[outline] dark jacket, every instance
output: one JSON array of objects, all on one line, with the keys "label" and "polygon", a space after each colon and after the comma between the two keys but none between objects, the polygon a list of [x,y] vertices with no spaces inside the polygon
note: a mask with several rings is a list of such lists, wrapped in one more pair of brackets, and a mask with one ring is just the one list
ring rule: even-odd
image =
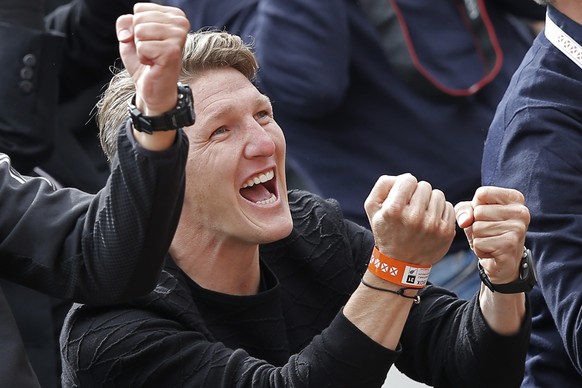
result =
[{"label": "dark jacket", "polygon": [[582,62],[581,57],[582,27],[549,5],[548,16],[562,30],[556,37],[567,46],[566,54],[548,40],[544,32],[538,36],[513,78],[489,131],[483,158],[483,183],[518,189],[524,194],[531,216],[526,241],[535,258],[539,284],[531,292],[533,322],[530,348],[527,359],[523,387],[582,387],[582,237],[582,87]]},{"label": "dark jacket", "polygon": [[112,75],[111,66],[120,65],[115,26],[115,21],[120,14],[131,13],[136,0],[61,0],[63,5],[46,16],[44,30],[40,26],[36,29],[0,23],[0,65],[2,69],[0,82],[3,86],[0,92],[0,103],[12,107],[3,112],[0,122],[0,151],[9,155],[15,168],[22,173],[31,174],[34,167],[39,167],[60,185],[78,188],[93,194],[103,187],[110,173],[109,166],[98,142],[98,131],[94,117],[94,105]]},{"label": "dark jacket", "polygon": [[58,104],[56,112],[57,128],[54,137],[54,147],[48,158],[38,165],[62,186],[75,187],[93,194],[103,187],[109,174],[109,167],[98,140],[98,130],[94,107],[113,74],[112,65],[121,69],[115,26],[115,21],[119,15],[131,13],[137,0],[62,0],[63,5],[45,17],[46,30],[64,35],[63,61],[59,74],[59,87]]}]

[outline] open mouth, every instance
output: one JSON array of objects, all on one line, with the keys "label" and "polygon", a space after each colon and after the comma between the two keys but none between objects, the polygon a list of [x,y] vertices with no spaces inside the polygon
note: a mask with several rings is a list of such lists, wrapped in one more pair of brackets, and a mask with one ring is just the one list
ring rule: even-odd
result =
[{"label": "open mouth", "polygon": [[260,205],[264,205],[272,203],[277,200],[276,186],[276,182],[274,178],[274,170],[269,170],[269,171],[262,173],[248,179],[243,185],[239,191],[242,197],[251,202]]}]

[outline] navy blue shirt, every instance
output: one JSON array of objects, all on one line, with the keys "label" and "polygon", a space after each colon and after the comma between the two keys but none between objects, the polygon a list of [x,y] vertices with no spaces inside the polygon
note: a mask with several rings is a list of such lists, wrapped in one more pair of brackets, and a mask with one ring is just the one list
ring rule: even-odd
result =
[{"label": "navy blue shirt", "polygon": [[[534,254],[540,284],[531,293],[533,320],[531,343],[526,364],[526,374],[523,387],[582,387],[582,220],[582,68],[564,54],[542,33],[538,36],[512,80],[493,120],[484,150],[482,171],[484,184],[515,188],[523,192],[532,217],[526,241]],[[552,7],[548,7],[548,17],[575,41],[582,42],[582,27]]]},{"label": "navy blue shirt", "polygon": [[[471,198],[481,181],[480,170],[483,143],[495,110],[513,73],[534,39],[507,16],[505,1],[487,1],[488,14],[503,52],[503,65],[497,77],[476,95],[458,98],[447,97],[431,98],[410,87],[392,70],[382,50],[379,34],[354,0],[222,0],[169,0],[186,11],[194,30],[210,26],[227,29],[253,43],[259,62],[258,87],[273,100],[275,118],[285,132],[289,155],[307,171],[322,195],[339,200],[346,217],[363,225],[369,225],[362,203],[381,174],[395,175],[408,172],[442,190],[452,203]],[[457,1],[399,0],[406,15],[409,29],[417,50],[429,68],[449,83],[467,86],[484,75],[482,59],[464,20],[460,16]],[[520,2],[525,15],[539,10],[532,0],[509,2],[513,11]],[[466,244],[463,234],[458,232],[458,243]]]}]

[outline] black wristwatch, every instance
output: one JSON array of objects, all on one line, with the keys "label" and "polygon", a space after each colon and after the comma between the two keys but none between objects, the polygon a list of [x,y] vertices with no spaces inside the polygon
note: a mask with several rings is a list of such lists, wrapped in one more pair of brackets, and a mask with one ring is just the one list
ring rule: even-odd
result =
[{"label": "black wristwatch", "polygon": [[158,116],[145,116],[135,105],[135,95],[132,99],[129,105],[129,110],[133,125],[136,130],[150,134],[156,131],[162,131],[173,130],[192,125],[195,121],[192,93],[188,85],[177,83],[178,95],[176,107],[170,111]]},{"label": "black wristwatch", "polygon": [[525,292],[529,292],[537,283],[537,276],[535,271],[535,267],[530,249],[524,248],[524,252],[520,264],[519,271],[520,271],[518,279],[512,282],[503,284],[493,284],[490,280],[482,266],[478,262],[479,275],[483,283],[493,292],[497,292],[505,294],[509,294]]}]

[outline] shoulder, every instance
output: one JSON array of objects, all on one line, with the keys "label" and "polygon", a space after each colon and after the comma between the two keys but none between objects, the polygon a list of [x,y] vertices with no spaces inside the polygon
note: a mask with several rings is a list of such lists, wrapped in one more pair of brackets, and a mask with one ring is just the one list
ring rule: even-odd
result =
[{"label": "shoulder", "polygon": [[133,378],[146,380],[150,373],[147,369],[133,373],[126,373],[127,365],[145,365],[158,362],[159,357],[170,357],[181,352],[185,335],[193,342],[206,337],[206,332],[198,326],[201,319],[192,299],[181,279],[170,272],[164,271],[155,290],[144,297],[120,304],[107,306],[73,305],[66,318],[61,333],[61,356],[63,369],[62,377],[67,383],[82,385],[86,384],[99,386],[105,382],[118,381],[129,381]]},{"label": "shoulder", "polygon": [[82,339],[91,340],[86,344],[93,344],[97,341],[106,340],[111,341],[129,336],[136,330],[143,325],[171,327],[181,328],[188,320],[195,309],[193,307],[194,303],[187,290],[186,286],[176,273],[172,273],[164,270],[155,289],[145,296],[122,303],[106,306],[74,304],[68,314],[63,326],[63,333],[69,344],[73,343]]},{"label": "shoulder", "polygon": [[[193,368],[198,361],[198,357],[203,357],[210,342],[214,342],[214,337],[209,330],[196,304],[185,274],[179,270],[172,260],[167,260],[156,287],[151,293],[143,297],[114,305],[104,306],[74,305],[65,320],[61,334],[62,381],[68,386],[171,386],[184,386],[183,375],[178,371]],[[154,377],[152,370],[157,371]]]},{"label": "shoulder", "polygon": [[288,192],[289,204],[293,218],[296,219],[300,218],[308,214],[315,216],[321,216],[326,215],[331,217],[335,220],[339,220],[343,219],[343,214],[338,201],[331,198],[325,199],[315,194],[302,190],[292,190]]},{"label": "shoulder", "polygon": [[290,208],[293,220],[293,229],[291,234],[285,239],[270,245],[275,247],[295,243],[299,240],[314,238],[310,243],[321,246],[327,244],[334,244],[341,242],[350,245],[351,242],[363,240],[367,240],[371,245],[371,232],[365,228],[350,221],[344,218],[343,212],[337,200],[329,198],[325,199],[315,194],[306,191],[298,190],[291,190],[288,195]]},{"label": "shoulder", "polygon": [[[308,192],[295,190],[289,192],[289,200],[294,226],[290,235],[284,239],[273,243],[261,246],[261,258],[265,260],[275,272],[280,275],[282,271],[297,271],[298,267],[303,271],[311,268],[319,274],[326,273],[342,273],[352,279],[359,281],[359,277],[364,272],[373,247],[373,236],[369,230],[345,219],[338,202],[332,199],[325,199]],[[338,282],[347,281],[342,276],[337,276]]]}]

